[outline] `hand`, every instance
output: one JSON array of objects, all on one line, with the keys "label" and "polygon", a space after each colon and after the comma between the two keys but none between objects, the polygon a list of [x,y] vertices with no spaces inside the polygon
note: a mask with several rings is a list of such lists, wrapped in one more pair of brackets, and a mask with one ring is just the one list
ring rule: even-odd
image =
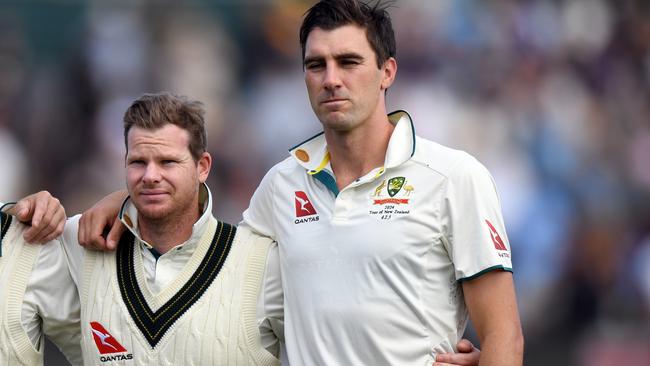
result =
[{"label": "hand", "polygon": [[48,191],[42,191],[26,197],[17,202],[14,206],[7,210],[7,214],[14,216],[20,221],[31,226],[23,232],[23,238],[30,243],[46,243],[58,237],[63,231],[66,220],[66,215],[65,210],[58,199],[53,197]]},{"label": "hand", "polygon": [[[80,218],[78,236],[79,244],[87,248],[103,251],[111,251],[115,249],[125,228],[117,216],[123,201],[127,197],[127,192],[123,190],[112,193],[101,200],[88,210],[84,212]],[[104,238],[104,234],[110,227],[110,230]]]},{"label": "hand", "polygon": [[458,353],[449,353],[436,355],[436,361],[432,366],[475,366],[479,364],[480,350],[473,346],[473,345],[469,340],[463,339],[457,343]]}]

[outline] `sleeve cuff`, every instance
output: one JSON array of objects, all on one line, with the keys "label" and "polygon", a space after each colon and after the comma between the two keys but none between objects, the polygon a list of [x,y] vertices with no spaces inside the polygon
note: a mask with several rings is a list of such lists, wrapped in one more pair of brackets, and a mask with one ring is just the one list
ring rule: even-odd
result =
[{"label": "sleeve cuff", "polygon": [[513,269],[502,265],[497,265],[485,269],[477,273],[470,276],[461,278],[456,281],[461,282],[463,282],[475,279],[489,272],[498,270],[505,271],[513,273]]}]

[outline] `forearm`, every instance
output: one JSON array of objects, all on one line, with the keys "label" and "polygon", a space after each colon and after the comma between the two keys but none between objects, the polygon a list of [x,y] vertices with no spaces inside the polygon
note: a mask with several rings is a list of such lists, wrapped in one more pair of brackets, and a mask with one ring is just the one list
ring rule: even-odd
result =
[{"label": "forearm", "polygon": [[518,311],[512,276],[509,272],[497,271],[492,271],[472,280],[463,283],[463,289],[471,320],[476,330],[480,340],[481,353],[479,364],[483,366],[495,365],[518,366],[523,364],[523,336]]},{"label": "forearm", "polygon": [[481,342],[481,354],[479,362],[479,366],[519,366],[523,365],[523,354],[524,344],[523,335],[519,332],[514,331],[508,335],[494,333],[494,334],[486,337]]}]

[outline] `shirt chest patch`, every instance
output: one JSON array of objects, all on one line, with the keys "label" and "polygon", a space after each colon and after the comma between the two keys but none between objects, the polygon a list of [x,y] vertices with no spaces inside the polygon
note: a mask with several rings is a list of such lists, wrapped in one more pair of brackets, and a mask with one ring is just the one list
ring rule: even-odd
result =
[{"label": "shirt chest patch", "polygon": [[319,221],[320,217],[319,215],[307,194],[303,191],[295,191],[294,201],[295,207],[295,218],[294,223],[295,225],[302,224]]},{"label": "shirt chest patch", "polygon": [[409,215],[411,212],[411,202],[416,190],[413,184],[410,183],[408,178],[403,176],[398,176],[390,178],[384,179],[371,191],[369,198],[370,207],[367,214],[381,220],[391,220],[398,217]]},{"label": "shirt chest patch", "polygon": [[133,359],[133,354],[121,345],[118,340],[113,337],[99,322],[94,321],[90,322],[91,332],[94,342],[100,355],[99,358],[102,363],[117,361],[127,361]]}]

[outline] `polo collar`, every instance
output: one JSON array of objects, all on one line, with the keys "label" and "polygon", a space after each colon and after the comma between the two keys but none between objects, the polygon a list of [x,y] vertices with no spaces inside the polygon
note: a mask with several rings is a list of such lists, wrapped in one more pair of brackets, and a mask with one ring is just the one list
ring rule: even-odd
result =
[{"label": "polo collar", "polygon": [[[336,194],[338,193],[331,167],[329,154],[325,137],[323,132],[322,132],[295,146],[289,150],[290,154],[297,162],[300,165],[307,170],[307,173],[322,181],[326,186]],[[384,165],[377,170],[376,176],[382,175],[386,169],[396,167],[408,161],[413,155],[415,151],[415,131],[411,117],[406,111],[400,110],[388,114],[389,121],[394,124],[395,128],[390,138],[385,157]]]},{"label": "polo collar", "polygon": [[[176,246],[175,248],[190,245],[197,245],[212,215],[212,199],[210,190],[206,184],[202,183],[199,189],[199,204],[202,210],[202,214],[193,226],[192,233],[190,237],[187,241]],[[150,250],[154,247],[141,238],[138,227],[138,212],[129,195],[122,204],[119,214],[119,219],[129,230],[135,237],[140,242]]]}]

